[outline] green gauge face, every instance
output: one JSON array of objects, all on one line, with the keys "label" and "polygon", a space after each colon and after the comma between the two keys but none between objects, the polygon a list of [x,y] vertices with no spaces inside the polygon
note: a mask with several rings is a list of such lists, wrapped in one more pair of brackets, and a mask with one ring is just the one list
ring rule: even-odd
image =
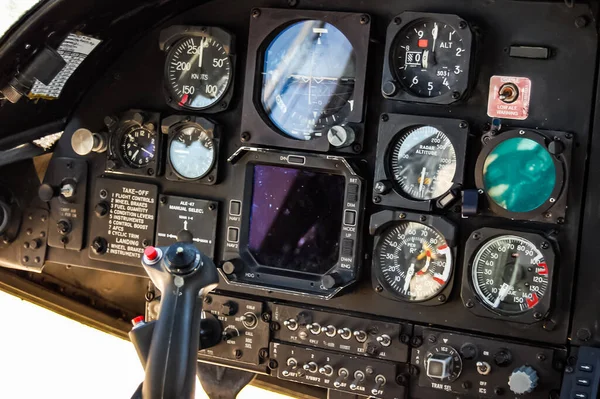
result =
[{"label": "green gauge face", "polygon": [[533,140],[526,138],[513,138],[504,141],[497,145],[486,158],[483,169],[483,178],[484,188],[489,197],[497,204],[508,211],[518,213],[528,212],[536,209],[548,201],[556,185],[556,168],[552,158],[544,146]]}]

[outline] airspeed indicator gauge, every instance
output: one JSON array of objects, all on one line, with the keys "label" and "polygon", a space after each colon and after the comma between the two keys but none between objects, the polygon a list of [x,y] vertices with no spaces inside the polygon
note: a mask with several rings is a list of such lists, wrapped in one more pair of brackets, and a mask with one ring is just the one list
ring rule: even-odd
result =
[{"label": "airspeed indicator gauge", "polygon": [[168,103],[175,108],[194,110],[211,110],[208,112],[216,112],[227,108],[229,94],[233,78],[233,60],[231,54],[231,36],[219,28],[195,27],[173,27],[161,32],[161,47],[168,50],[166,57],[164,82],[169,96]]},{"label": "airspeed indicator gauge", "polygon": [[468,84],[472,37],[468,24],[460,18],[453,15],[418,13],[403,13],[399,18],[403,22],[399,25],[393,22],[388,29],[387,63],[382,86],[384,96],[405,101],[448,104],[460,99],[466,92]]}]

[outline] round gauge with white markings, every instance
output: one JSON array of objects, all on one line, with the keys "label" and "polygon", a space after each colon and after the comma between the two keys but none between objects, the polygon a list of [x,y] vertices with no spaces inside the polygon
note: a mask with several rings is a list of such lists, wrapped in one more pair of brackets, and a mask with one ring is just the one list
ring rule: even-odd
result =
[{"label": "round gauge with white markings", "polygon": [[411,128],[402,133],[393,145],[391,151],[390,168],[394,180],[402,194],[417,200],[429,200],[437,198],[446,193],[452,186],[457,167],[457,162],[455,149],[449,138],[440,130],[431,126],[421,126],[419,127]]},{"label": "round gauge with white markings", "polygon": [[166,84],[173,101],[183,108],[197,110],[209,108],[219,101],[225,94],[232,78],[232,68],[229,53],[222,43],[210,35],[200,37],[186,37],[174,44],[167,56],[165,72]]},{"label": "round gauge with white markings", "polygon": [[122,157],[129,166],[136,168],[140,168],[146,166],[155,158],[156,148],[156,133],[153,131],[141,126],[134,126],[124,132],[120,144]]},{"label": "round gauge with white markings", "polygon": [[547,293],[550,279],[550,271],[543,254],[531,241],[516,235],[502,235],[491,239],[479,248],[474,258],[471,271],[472,283],[477,295],[486,307],[495,312],[505,315],[515,315],[527,312],[535,307]]},{"label": "round gauge with white markings", "polygon": [[[464,79],[468,79],[467,73],[470,61],[471,48],[463,40],[460,30],[448,23],[432,18],[421,18],[407,25],[398,33],[392,45],[390,56],[390,66],[404,90],[415,96],[428,98],[437,97],[457,90],[457,86],[463,87]],[[467,24],[463,21],[460,25],[467,29]]]},{"label": "round gauge with white markings", "polygon": [[185,126],[175,133],[169,144],[169,161],[174,170],[181,178],[191,180],[199,179],[207,175],[213,167],[216,157],[212,135],[204,130],[198,125],[190,125]]},{"label": "round gauge with white markings", "polygon": [[354,92],[356,77],[356,57],[354,49],[347,37],[335,26],[326,22],[317,20],[307,20],[292,24],[279,33],[270,43],[265,51],[263,69],[261,99],[263,110],[272,123],[285,135],[296,140],[312,140],[324,136],[329,128],[336,125],[345,125],[354,107]]},{"label": "round gauge with white markings", "polygon": [[381,284],[385,286],[386,291],[391,293],[398,298],[406,301],[417,302],[428,300],[438,295],[446,286],[450,278],[453,267],[453,261],[452,252],[445,239],[438,231],[426,225],[416,222],[400,222],[382,233],[378,241],[375,252],[374,259]]}]

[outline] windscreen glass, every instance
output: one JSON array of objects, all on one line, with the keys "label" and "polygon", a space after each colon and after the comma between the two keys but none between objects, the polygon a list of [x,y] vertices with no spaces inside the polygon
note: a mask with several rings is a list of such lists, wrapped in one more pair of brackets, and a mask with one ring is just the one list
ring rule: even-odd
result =
[{"label": "windscreen glass", "polygon": [[343,176],[301,169],[264,165],[254,165],[252,202],[248,246],[250,252],[261,265],[318,274],[323,274],[337,263],[344,202],[345,180]]}]

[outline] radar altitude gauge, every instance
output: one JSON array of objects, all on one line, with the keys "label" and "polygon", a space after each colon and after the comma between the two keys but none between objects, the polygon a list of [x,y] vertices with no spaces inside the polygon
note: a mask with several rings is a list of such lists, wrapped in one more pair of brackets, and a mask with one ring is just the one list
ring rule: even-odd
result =
[{"label": "radar altitude gauge", "polygon": [[469,129],[466,122],[459,120],[392,114],[384,114],[379,125],[375,179],[373,191],[373,201],[379,204],[415,210],[426,211],[436,208],[445,208],[457,199],[462,185],[467,138]]},{"label": "radar altitude gauge", "polygon": [[394,18],[388,27],[382,85],[382,93],[387,98],[400,101],[440,104],[450,104],[464,97],[468,89],[473,37],[468,23],[457,15],[408,12],[404,12]]}]

